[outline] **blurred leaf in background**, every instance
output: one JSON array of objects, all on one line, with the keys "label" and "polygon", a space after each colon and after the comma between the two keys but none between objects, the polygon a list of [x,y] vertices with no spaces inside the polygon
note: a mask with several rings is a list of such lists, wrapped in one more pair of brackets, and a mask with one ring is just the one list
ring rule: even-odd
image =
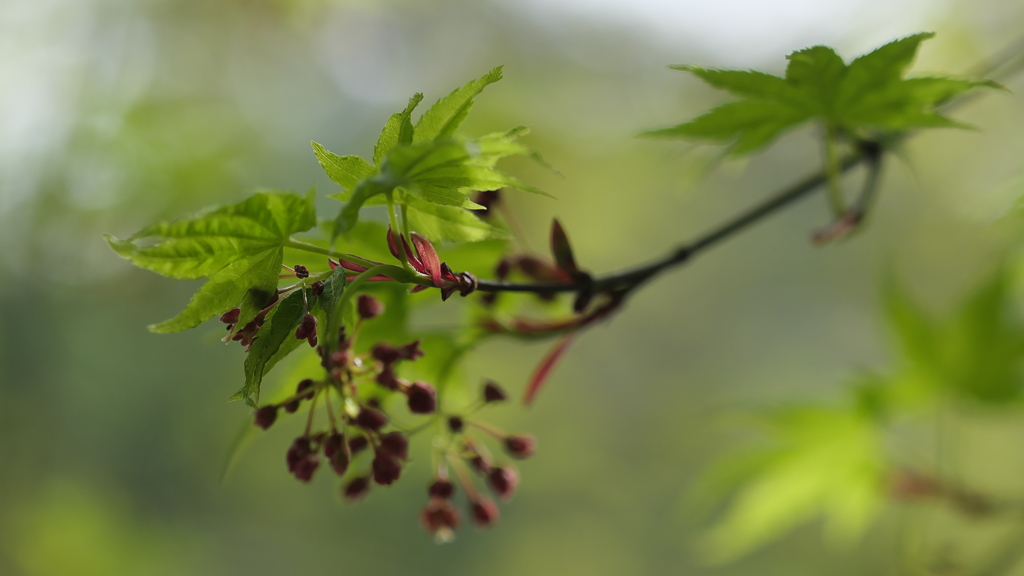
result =
[{"label": "blurred leaf in background", "polygon": [[883,505],[882,485],[885,465],[876,415],[854,401],[845,406],[803,406],[780,409],[757,418],[767,440],[765,447],[745,450],[719,463],[704,479],[705,489],[727,494],[732,490],[730,507],[707,534],[708,557],[717,561],[731,560],[771,541],[800,524],[820,516],[824,518],[826,532],[832,542],[848,545],[862,535]]},{"label": "blurred leaf in background", "polygon": [[10,511],[11,517],[21,528],[18,534],[4,541],[0,549],[14,561],[15,574],[44,575],[74,574],[80,576],[105,576],[116,574],[172,575],[189,573],[189,566],[203,561],[205,546],[193,537],[177,531],[150,525],[144,520],[134,517],[117,498],[71,481],[53,479],[40,489],[34,500],[24,502]]},{"label": "blurred leaf in background", "polygon": [[903,79],[903,75],[913,60],[922,41],[934,37],[934,33],[919,33],[886,44],[853,60],[848,66],[830,46],[815,46],[790,53],[784,78],[756,71],[710,69],[688,65],[678,65],[671,68],[692,73],[713,87],[727,91],[742,99],[721,106],[689,122],[670,128],[643,133],[649,137],[696,139],[730,144],[730,154],[750,154],[768,145],[783,133],[809,120],[816,120],[831,133],[837,132],[850,137],[879,138],[877,132],[892,133],[924,128],[965,126],[938,113],[935,106],[976,87],[999,87],[995,82],[962,80],[937,76]]},{"label": "blurred leaf in background", "polygon": [[[697,499],[730,502],[707,536],[708,554],[713,560],[731,560],[748,553],[808,521],[821,517],[829,540],[846,546],[862,535],[885,505],[894,471],[927,466],[921,487],[910,497],[949,498],[970,513],[962,498],[961,472],[948,469],[949,448],[939,444],[934,455],[923,460],[919,455],[929,444],[910,451],[895,431],[907,432],[908,423],[928,433],[933,426],[943,426],[946,411],[987,409],[990,416],[994,408],[1020,419],[1019,393],[1024,381],[1024,333],[1010,285],[1010,267],[1005,260],[979,285],[970,290],[949,314],[927,314],[920,303],[890,278],[885,290],[885,312],[894,333],[898,353],[892,374],[865,374],[846,384],[850,400],[839,406],[796,405],[772,411],[755,418],[756,427],[764,434],[764,447],[740,449],[707,471],[696,493]],[[904,445],[894,453],[892,445]]]},{"label": "blurred leaf in background", "polygon": [[963,300],[955,310],[942,316],[930,314],[895,282],[891,280],[886,291],[886,308],[901,356],[899,367],[892,384],[894,388],[905,388],[909,396],[950,394],[959,398],[993,406],[1018,404],[1024,381],[1021,374],[1024,367],[1024,325],[1019,314],[1009,265],[1002,265]]},{"label": "blurred leaf in background", "polygon": [[[293,437],[287,425],[252,442],[222,487],[222,457],[248,410],[224,400],[243,383],[239,350],[218,344],[224,329],[158,337],[145,332],[146,323],[173,316],[200,284],[182,286],[132,269],[105,246],[103,232],[125,237],[148,222],[170,219],[207,205],[237,203],[254,188],[329,190],[308,142],[370,159],[381,123],[415,92],[436,94],[503,63],[506,80],[490,88],[465,124],[469,134],[488,134],[522,121],[533,129],[522,141],[566,175],[563,179],[522,158],[509,159],[511,172],[560,198],[557,202],[523,194],[511,200],[528,245],[539,249],[554,215],[571,230],[576,257],[595,271],[618,269],[654,256],[815,168],[813,141],[797,131],[760,158],[695,177],[708,156],[685,146],[633,139],[635,131],[721,103],[702,86],[682,84],[664,64],[695,61],[713,67],[779,70],[784,53],[820,43],[856,55],[917,30],[936,30],[938,39],[923,44],[916,69],[960,71],[1003,48],[1021,29],[1020,3],[995,0],[968,3],[812,2],[789,8],[770,3],[375,1],[42,0],[0,3],[0,490],[0,573],[64,576],[96,567],[103,574],[155,573],[276,575],[341,570],[379,574],[603,574],[854,575],[885,573],[893,567],[892,542],[867,537],[854,555],[822,547],[816,533],[798,530],[729,565],[707,569],[689,547],[701,534],[666,506],[700,473],[700,463],[720,458],[733,437],[710,425],[722,413],[774,406],[791,399],[843,413],[844,388],[828,384],[853,367],[890,362],[874,289],[893,265],[923,309],[945,310],[1005,247],[980,227],[1017,199],[1004,182],[1021,180],[1019,135],[1024,131],[1024,109],[1017,95],[984,98],[956,115],[983,131],[932,134],[908,144],[919,182],[896,166],[885,174],[885,193],[868,234],[830,250],[814,249],[796,229],[821,215],[811,202],[745,235],[692,267],[654,282],[612,323],[582,338],[558,368],[559,383],[529,412],[507,409],[500,425],[536,431],[542,447],[522,471],[530,476],[496,532],[465,531],[453,546],[436,547],[407,512],[422,506],[428,466],[411,463],[409,483],[353,507],[327,501],[333,485],[299,486],[288,478],[282,455]],[[1000,428],[970,445],[961,467],[1011,493],[1023,474],[1017,429]],[[514,395],[546,347],[516,342],[487,342],[471,357],[459,383],[498,373]],[[414,329],[443,326],[452,309],[435,302],[417,310]],[[986,388],[963,393],[994,399],[1018,394],[999,370]],[[844,446],[866,446],[852,413],[836,418],[847,425]],[[467,252],[462,267],[486,276],[495,263]],[[381,243],[383,227],[369,222],[361,255]],[[807,459],[795,431],[774,446]],[[291,367],[281,366],[267,386],[294,387]],[[1016,325],[996,323],[1001,342],[1009,342]],[[961,543],[977,527],[935,544]]]}]

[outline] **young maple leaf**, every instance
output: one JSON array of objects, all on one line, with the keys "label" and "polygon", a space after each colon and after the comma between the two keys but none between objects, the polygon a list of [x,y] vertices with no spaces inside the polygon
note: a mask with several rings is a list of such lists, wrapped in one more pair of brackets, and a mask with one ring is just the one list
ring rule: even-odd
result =
[{"label": "young maple leaf", "polygon": [[696,495],[703,500],[720,501],[728,496],[729,504],[707,534],[705,551],[709,560],[722,562],[735,559],[771,542],[798,526],[821,517],[826,537],[837,544],[853,542],[870,526],[882,508],[884,494],[881,489],[886,469],[879,425],[872,416],[853,401],[837,406],[801,405],[771,411],[757,418],[767,441],[757,448],[734,454],[719,463],[707,473]]},{"label": "young maple leaf", "polygon": [[244,326],[255,318],[276,292],[285,244],[292,234],[306,231],[316,225],[315,191],[311,190],[305,195],[269,192],[258,193],[239,203],[212,208],[171,222],[164,222],[148,226],[125,241],[108,235],[107,241],[117,253],[138,266],[168,277],[182,279],[209,279],[195,294],[182,312],[173,318],[149,327],[154,333],[171,333],[193,328],[236,307],[241,309],[234,325]]},{"label": "young maple leaf", "polygon": [[949,393],[958,398],[989,405],[1004,405],[1019,402],[1024,395],[1024,387],[1019,376],[1021,363],[1024,358],[1024,322],[1015,312],[1012,271],[1004,265],[974,290],[950,313],[943,316],[928,313],[895,283],[890,283],[886,296],[887,313],[900,353],[900,368],[890,381],[890,387],[908,397],[925,397],[930,394]]},{"label": "young maple leaf", "polygon": [[516,140],[530,131],[523,126],[473,139],[458,137],[456,131],[465,119],[475,99],[486,87],[502,79],[502,67],[498,66],[482,77],[468,83],[441,99],[425,112],[414,126],[411,119],[412,112],[422,100],[422,94],[413,95],[405,109],[389,118],[374,149],[373,164],[358,156],[339,156],[313,141],[314,153],[327,175],[342,187],[343,192],[329,196],[346,203],[335,220],[334,236],[347,232],[357,223],[362,206],[393,203],[404,206],[410,221],[435,241],[475,241],[502,236],[500,232],[467,211],[484,208],[469,198],[474,191],[491,191],[509,187],[544,195],[543,191],[528,185],[496,168],[496,163],[503,158],[517,155],[531,157],[543,163],[538,155]]},{"label": "young maple leaf", "polygon": [[809,121],[820,122],[830,133],[856,137],[873,137],[912,129],[966,126],[937,113],[937,106],[957,95],[977,87],[1001,87],[994,82],[965,80],[943,77],[902,78],[922,41],[932,37],[935,33],[919,33],[889,43],[846,64],[831,47],[817,46],[797,51],[786,57],[789,61],[784,78],[756,71],[708,69],[680,64],[671,68],[692,73],[713,87],[730,92],[741,99],[720,106],[693,120],[670,128],[645,132],[640,136],[709,141],[730,144],[730,154],[737,155],[751,153],[768,145],[783,133]]}]

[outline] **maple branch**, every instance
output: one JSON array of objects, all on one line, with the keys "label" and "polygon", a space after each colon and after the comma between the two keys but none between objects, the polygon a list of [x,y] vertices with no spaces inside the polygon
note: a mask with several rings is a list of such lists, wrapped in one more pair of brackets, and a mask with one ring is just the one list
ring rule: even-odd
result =
[{"label": "maple branch", "polygon": [[[821,170],[777,192],[768,200],[744,212],[688,244],[682,245],[661,259],[645,265],[595,278],[587,282],[543,283],[521,283],[496,280],[478,280],[477,290],[485,292],[512,292],[544,294],[589,291],[593,293],[607,293],[624,296],[660,273],[688,261],[694,255],[740,232],[815,191],[827,182],[828,176],[825,171]],[[863,218],[865,209],[872,199],[880,172],[881,160],[887,150],[879,141],[861,141],[854,152],[841,159],[838,174],[844,174],[862,163],[870,165],[863,193],[847,216],[857,219]],[[1024,70],[1024,38],[1021,38],[989,63],[983,63],[972,67],[980,76],[993,75],[995,80],[1009,78]],[[974,99],[978,93],[972,92],[944,104],[941,108],[949,110]]]},{"label": "maple branch", "polygon": [[[596,292],[628,293],[661,272],[688,261],[694,255],[742,231],[768,216],[815,191],[826,182],[827,177],[824,171],[819,171],[787,187],[768,200],[754,207],[689,243],[679,247],[663,258],[649,264],[596,278],[590,283],[569,282],[565,283],[522,283],[488,280],[478,280],[477,290],[487,292],[518,292],[543,293],[576,292],[589,286]],[[862,149],[841,159],[840,174],[849,171],[867,159]],[[882,153],[881,147],[876,147],[878,155]]]}]

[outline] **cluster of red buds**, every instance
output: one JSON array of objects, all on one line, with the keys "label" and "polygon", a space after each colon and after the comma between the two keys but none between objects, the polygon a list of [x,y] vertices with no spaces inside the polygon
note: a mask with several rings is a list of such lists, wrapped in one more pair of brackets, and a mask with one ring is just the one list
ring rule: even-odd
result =
[{"label": "cluster of red buds", "polygon": [[[431,500],[421,515],[422,526],[440,538],[449,538],[459,521],[459,514],[451,503],[456,487],[447,479],[450,464],[467,496],[473,521],[479,526],[489,526],[498,520],[498,510],[495,503],[475,490],[470,470],[480,474],[498,498],[507,499],[514,493],[518,480],[518,472],[508,464],[496,465],[484,444],[472,436],[470,429],[479,430],[499,441],[510,457],[523,458],[533,454],[534,444],[532,437],[505,434],[468,417],[483,405],[507,399],[505,392],[494,382],[486,382],[480,399],[461,416],[439,413],[437,392],[431,384],[421,381],[410,381],[400,376],[402,363],[415,361],[424,355],[418,340],[401,345],[378,342],[361,354],[355,351],[355,341],[364,322],[383,314],[383,306],[373,296],[359,295],[356,305],[359,319],[350,338],[343,328],[330,345],[317,347],[325,373],[323,380],[306,379],[300,382],[292,395],[278,402],[264,405],[256,410],[253,423],[264,430],[274,424],[281,412],[296,413],[304,402],[310,406],[306,429],[289,447],[286,457],[287,468],[300,482],[310,482],[324,460],[336,474],[343,478],[341,490],[345,500],[355,501],[365,497],[374,485],[389,486],[401,478],[408,456],[408,435],[427,428],[420,426],[413,431],[397,427],[385,407],[396,393],[403,395],[409,414],[431,416],[444,425],[443,437],[434,445],[440,452],[434,480],[429,491]],[[309,334],[301,322],[295,337],[316,340],[315,317]],[[319,428],[314,426],[319,405],[327,416]]]},{"label": "cluster of red buds", "polygon": [[[237,327],[241,312],[240,308],[235,308],[221,315],[219,320],[227,325],[228,335],[222,340],[227,341],[238,341],[248,351],[254,341],[268,314],[280,302],[282,294],[298,286],[298,285],[279,290],[272,295],[264,306],[257,314],[255,318],[242,327]],[[316,318],[312,315],[307,312],[302,319],[296,337],[300,339],[307,339],[311,346],[315,347],[317,342],[316,331]],[[291,268],[284,266],[292,272],[284,276],[293,276],[299,280],[307,278],[311,275],[306,266],[298,264]],[[323,290],[324,284],[320,279],[310,285],[313,294],[318,295]]]},{"label": "cluster of red buds", "polygon": [[[286,459],[289,471],[300,481],[309,483],[320,464],[320,455],[329,462],[335,473],[341,476],[346,474],[354,457],[370,447],[374,455],[369,467],[346,484],[344,494],[350,500],[360,499],[370,488],[370,478],[378,485],[390,485],[400,477],[407,454],[408,443],[406,435],[399,430],[386,430],[390,420],[374,396],[364,401],[360,389],[362,383],[374,380],[387,382],[386,390],[400,390],[407,395],[410,411],[419,414],[433,413],[436,409],[436,393],[430,385],[421,382],[409,383],[394,375],[394,366],[401,360],[412,361],[422,356],[418,340],[397,348],[384,344],[377,344],[369,356],[355,356],[352,349],[353,341],[342,332],[333,351],[318,348],[327,375],[322,381],[307,379],[299,383],[293,395],[278,403],[265,405],[256,410],[254,423],[265,430],[275,422],[280,409],[290,413],[296,412],[303,401],[310,401],[310,412],[305,433],[296,439],[288,451]],[[361,295],[357,301],[361,322],[377,316],[384,310],[379,301],[368,295]],[[308,312],[300,323],[295,337],[316,343],[316,319]],[[326,429],[314,432],[312,428],[317,402],[322,399],[328,420]],[[308,329],[305,318],[314,318]],[[339,402],[336,407],[332,405],[332,396]]]},{"label": "cluster of red buds", "polygon": [[[500,500],[508,500],[514,494],[519,482],[518,470],[508,462],[496,462],[484,443],[474,437],[471,430],[477,430],[496,440],[508,456],[518,459],[526,458],[534,454],[535,440],[529,436],[505,433],[481,422],[458,415],[446,415],[445,420],[447,436],[440,450],[443,456],[436,465],[434,479],[428,488],[429,502],[420,514],[421,524],[440,541],[449,540],[460,523],[461,515],[452,502],[456,489],[452,476],[465,493],[470,517],[478,527],[489,527],[499,520],[499,511],[495,503],[477,489],[472,475],[478,475]],[[472,411],[484,405],[507,400],[507,394],[494,381],[487,381]]]},{"label": "cluster of red buds", "polygon": [[235,308],[227,312],[220,316],[219,320],[223,323],[227,325],[228,334],[223,341],[238,341],[248,351],[256,337],[257,333],[264,322],[268,313],[274,308],[279,301],[279,297],[276,293],[270,301],[257,315],[254,319],[249,322],[245,326],[235,329],[240,317],[240,308]]}]

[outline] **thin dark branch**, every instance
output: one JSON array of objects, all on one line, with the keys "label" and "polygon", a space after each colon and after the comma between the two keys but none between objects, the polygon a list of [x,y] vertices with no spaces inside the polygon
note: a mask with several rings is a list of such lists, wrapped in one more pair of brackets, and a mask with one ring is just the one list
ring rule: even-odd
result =
[{"label": "thin dark branch", "polygon": [[[819,171],[774,194],[770,199],[730,220],[688,244],[681,246],[661,259],[646,265],[596,278],[589,282],[545,283],[520,283],[491,280],[478,280],[477,289],[486,292],[561,293],[589,290],[595,293],[627,294],[661,272],[688,261],[694,255],[742,231],[770,215],[819,189],[826,180],[825,171]],[[861,198],[860,208],[865,209],[876,187],[881,159],[886,150],[878,143],[871,142],[858,146],[856,151],[846,156],[841,163],[842,174],[867,161],[871,164],[865,190],[869,192]],[[995,81],[1007,79],[1024,69],[1024,39],[1020,39],[994,60],[974,66],[973,70],[991,73]],[[976,93],[973,92],[942,105],[943,110],[949,110],[972,100]]]},{"label": "thin dark branch", "polygon": [[[805,178],[778,193],[765,202],[736,217],[690,243],[680,247],[662,259],[646,265],[594,279],[592,285],[595,292],[619,292],[631,290],[662,271],[687,261],[696,254],[728,238],[803,197],[815,191],[824,183],[826,178],[824,172],[819,172]],[[574,292],[586,287],[578,283],[517,283],[501,281],[479,280],[477,289],[486,292],[520,292],[541,293]],[[848,156],[842,160],[841,170],[844,174],[865,160],[861,151]]]}]

